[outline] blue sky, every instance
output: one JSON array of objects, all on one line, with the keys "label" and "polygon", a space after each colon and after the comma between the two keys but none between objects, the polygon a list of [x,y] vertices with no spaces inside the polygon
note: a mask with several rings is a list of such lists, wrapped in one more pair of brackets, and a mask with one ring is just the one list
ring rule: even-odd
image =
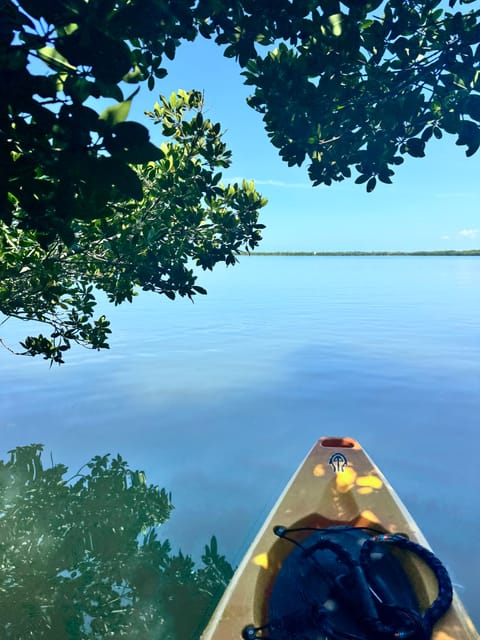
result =
[{"label": "blue sky", "polygon": [[[398,169],[392,185],[379,184],[373,193],[367,194],[363,185],[355,185],[353,180],[326,187],[311,187],[306,168],[289,168],[280,158],[277,151],[269,142],[260,115],[247,106],[246,99],[250,91],[243,83],[239,68],[234,60],[224,58],[221,49],[212,42],[199,38],[196,42],[183,44],[178,50],[175,60],[168,65],[169,75],[157,84],[152,94],[144,88],[134,101],[130,117],[141,120],[145,109],[151,109],[159,93],[168,95],[179,88],[204,90],[206,103],[205,113],[212,120],[221,122],[225,134],[224,139],[233,153],[233,166],[224,173],[224,183],[243,178],[255,181],[257,188],[270,202],[261,214],[261,222],[266,225],[260,249],[266,251],[286,250],[291,251],[379,250],[402,251],[480,248],[480,152],[471,158],[465,158],[464,148],[456,147],[454,137],[448,136],[442,140],[431,142],[423,159],[408,158]],[[160,143],[160,128],[151,125],[153,143]]]}]

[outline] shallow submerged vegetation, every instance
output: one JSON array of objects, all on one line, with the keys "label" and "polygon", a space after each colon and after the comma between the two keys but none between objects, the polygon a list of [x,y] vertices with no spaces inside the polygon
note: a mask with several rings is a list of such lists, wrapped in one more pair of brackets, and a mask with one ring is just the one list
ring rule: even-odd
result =
[{"label": "shallow submerged vegetation", "polygon": [[0,461],[0,625],[5,639],[20,640],[30,638],[60,640],[113,638],[173,640],[189,640],[196,638],[232,575],[232,567],[218,552],[216,537],[212,537],[199,563],[181,552],[173,553],[169,541],[158,538],[158,527],[169,518],[173,508],[170,495],[163,489],[148,484],[142,471],[133,471],[121,456],[96,456],[73,476],[69,476],[67,467],[59,463],[45,469],[42,459],[42,445],[34,444],[12,450],[8,461]]}]

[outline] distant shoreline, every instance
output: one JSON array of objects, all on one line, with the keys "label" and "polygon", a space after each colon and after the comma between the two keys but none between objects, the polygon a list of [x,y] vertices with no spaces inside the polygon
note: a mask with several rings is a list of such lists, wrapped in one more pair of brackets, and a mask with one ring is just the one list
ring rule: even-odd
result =
[{"label": "distant shoreline", "polygon": [[319,251],[291,252],[284,251],[274,252],[265,252],[259,251],[249,252],[241,252],[241,255],[248,256],[314,256],[319,257],[342,256],[363,256],[367,257],[372,256],[458,256],[480,256],[480,249],[474,250],[464,250],[424,251],[404,252],[374,251],[370,252],[360,251],[350,251],[328,252]]}]

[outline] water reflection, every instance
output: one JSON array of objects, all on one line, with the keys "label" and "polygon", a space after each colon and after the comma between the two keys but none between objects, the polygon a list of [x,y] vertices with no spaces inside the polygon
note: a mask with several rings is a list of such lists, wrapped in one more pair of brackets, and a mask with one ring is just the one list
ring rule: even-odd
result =
[{"label": "water reflection", "polygon": [[122,457],[97,456],[72,476],[65,465],[53,464],[46,469],[42,460],[42,444],[14,448],[8,461],[0,461],[0,624],[3,638],[16,640],[31,639],[73,640],[115,638],[169,640],[189,640],[196,638],[232,575],[232,567],[218,551],[216,538],[211,538],[199,563],[181,552],[174,554],[169,542],[159,539],[158,527],[168,519],[173,507],[170,495],[163,489],[148,484],[142,471],[133,471]]}]

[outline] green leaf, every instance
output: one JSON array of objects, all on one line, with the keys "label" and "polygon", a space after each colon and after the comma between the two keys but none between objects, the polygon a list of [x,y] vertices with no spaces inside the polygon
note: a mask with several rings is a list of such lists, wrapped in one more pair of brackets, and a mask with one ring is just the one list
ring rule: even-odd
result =
[{"label": "green leaf", "polygon": [[112,127],[126,120],[128,116],[130,110],[131,104],[131,100],[121,102],[116,105],[107,108],[100,114],[99,119],[105,121],[108,125]]},{"label": "green leaf", "polygon": [[467,146],[466,153],[467,157],[474,155],[480,146],[480,126],[473,122],[464,120],[460,124],[458,134],[458,138],[456,142],[457,145]]},{"label": "green leaf", "polygon": [[212,556],[217,556],[218,554],[218,547],[217,540],[215,536],[212,536],[211,541],[210,548]]},{"label": "green leaf", "polygon": [[200,286],[196,285],[191,288],[196,292],[202,295],[206,295],[207,294],[207,290]]},{"label": "green leaf", "polygon": [[425,157],[425,142],[418,138],[411,138],[406,141],[405,146],[405,152],[414,157]]},{"label": "green leaf", "polygon": [[167,69],[166,69],[162,67],[155,70],[154,74],[156,78],[161,79],[162,79],[168,75]]},{"label": "green leaf", "polygon": [[51,47],[43,47],[39,49],[38,48],[37,52],[40,58],[45,62],[53,69],[59,71],[76,71],[77,68],[69,63],[67,59],[58,52],[55,48]]},{"label": "green leaf", "polygon": [[123,146],[127,146],[140,145],[148,142],[150,137],[148,129],[143,125],[136,122],[120,122],[114,126],[112,133],[120,143]]},{"label": "green leaf", "polygon": [[62,37],[63,36],[70,35],[76,31],[79,27],[80,26],[76,23],[72,23],[59,27],[56,29],[58,36]]},{"label": "green leaf", "polygon": [[71,96],[74,101],[82,103],[91,95],[92,88],[92,83],[85,79],[81,77],[75,76],[68,76],[63,85],[63,90],[66,94]]},{"label": "green leaf", "polygon": [[388,169],[384,169],[384,170],[378,172],[378,177],[380,181],[386,184],[391,184],[392,182],[391,177],[394,173],[392,170]]},{"label": "green leaf", "polygon": [[128,99],[117,104],[107,108],[100,114],[99,119],[105,121],[109,127],[113,127],[118,124],[125,121],[128,116],[131,107],[131,103],[134,96],[139,92],[140,88],[138,88]]},{"label": "green leaf", "polygon": [[475,120],[480,122],[480,95],[469,95],[466,101],[465,108],[465,112],[471,117]]},{"label": "green leaf", "polygon": [[112,98],[118,102],[123,102],[124,98],[123,93],[121,89],[117,84],[103,81],[97,78],[97,80],[93,83],[95,88],[97,89],[99,93],[98,95],[105,98]]},{"label": "green leaf", "polygon": [[366,174],[362,174],[356,178],[355,183],[358,184],[362,184],[366,182],[370,179],[370,176]]},{"label": "green leaf", "polygon": [[338,37],[342,34],[343,28],[343,13],[336,13],[328,16],[328,20],[330,24],[331,30],[334,36]]},{"label": "green leaf", "polygon": [[96,34],[92,32],[93,48],[91,56],[92,73],[98,78],[108,83],[118,83],[132,67],[132,55],[130,50],[126,43],[120,38],[114,38],[100,32]]},{"label": "green leaf", "polygon": [[134,84],[136,84],[141,81],[144,80],[144,75],[138,65],[136,65],[133,70],[128,73],[124,76],[122,80],[127,83]]},{"label": "green leaf", "polygon": [[173,60],[175,56],[175,52],[176,48],[175,42],[172,38],[168,38],[165,43],[164,46],[165,55],[171,60]]},{"label": "green leaf", "polygon": [[423,142],[427,142],[432,136],[434,127],[433,126],[429,126],[425,128],[421,135],[421,139]]}]

